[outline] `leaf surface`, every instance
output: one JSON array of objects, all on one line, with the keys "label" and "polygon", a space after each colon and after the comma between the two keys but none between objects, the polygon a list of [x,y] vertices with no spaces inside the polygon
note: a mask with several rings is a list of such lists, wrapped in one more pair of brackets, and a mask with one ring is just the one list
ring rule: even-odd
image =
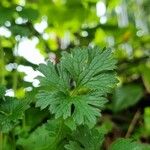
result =
[{"label": "leaf surface", "polygon": [[116,76],[114,72],[116,61],[113,57],[113,55],[110,49],[102,50],[96,47],[94,48],[76,48],[71,51],[71,53],[64,52],[60,61],[57,65],[53,65],[50,61],[46,64],[41,64],[38,70],[43,74],[38,78],[40,81],[40,86],[44,88],[38,93],[37,98],[36,106],[42,109],[48,108],[51,113],[55,114],[55,118],[63,117],[64,121],[71,117],[73,122],[74,120],[77,125],[85,124],[91,127],[95,125],[97,117],[99,117],[101,109],[107,101],[105,97],[106,94],[111,92],[111,90],[115,85],[117,81]]},{"label": "leaf surface", "polygon": [[128,84],[130,85],[125,85],[121,87],[118,87],[115,91],[114,95],[113,96],[113,110],[115,111],[119,111],[127,108],[134,105],[135,104],[142,98],[143,94],[143,90],[141,86],[133,84]]}]

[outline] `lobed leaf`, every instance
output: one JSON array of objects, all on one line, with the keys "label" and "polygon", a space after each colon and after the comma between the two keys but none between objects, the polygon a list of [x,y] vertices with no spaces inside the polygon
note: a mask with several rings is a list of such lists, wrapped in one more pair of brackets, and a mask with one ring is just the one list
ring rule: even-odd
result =
[{"label": "lobed leaf", "polygon": [[81,150],[99,150],[102,145],[104,139],[104,135],[100,130],[96,129],[89,130],[87,127],[80,127],[76,130],[78,131],[73,132],[72,136],[73,138],[73,140],[71,141],[69,141],[69,143],[65,145],[65,148],[68,150],[78,150],[76,149]]},{"label": "lobed leaf", "polygon": [[24,137],[19,138],[18,142],[17,140],[17,145],[23,147],[23,149],[28,150],[61,150],[59,149],[64,150],[63,145],[63,143],[61,143],[61,140],[63,140],[65,133],[65,128],[62,128],[64,129],[60,131],[61,127],[60,128],[61,120],[49,120],[47,123],[40,126],[27,137],[26,138]]},{"label": "lobed leaf", "polygon": [[0,102],[0,131],[3,132],[7,132],[13,128],[16,123],[17,123],[18,119],[21,119],[25,110],[28,108],[28,102],[23,100],[21,101],[22,100],[18,100],[15,98],[9,97],[5,97],[5,101]]},{"label": "lobed leaf", "polygon": [[99,118],[101,109],[107,101],[105,98],[106,94],[111,92],[111,90],[115,85],[117,81],[116,76],[114,72],[116,61],[113,57],[113,55],[110,49],[102,50],[96,47],[97,48],[76,48],[71,51],[71,53],[64,52],[60,61],[57,65],[53,65],[50,61],[46,64],[41,64],[38,70],[43,74],[38,78],[40,81],[40,86],[44,88],[37,95],[37,99],[36,106],[42,109],[49,108],[51,113],[55,114],[55,118],[63,117],[64,121],[71,117],[72,119],[77,125],[84,124],[88,125],[90,127],[95,126],[96,122],[98,116]]}]

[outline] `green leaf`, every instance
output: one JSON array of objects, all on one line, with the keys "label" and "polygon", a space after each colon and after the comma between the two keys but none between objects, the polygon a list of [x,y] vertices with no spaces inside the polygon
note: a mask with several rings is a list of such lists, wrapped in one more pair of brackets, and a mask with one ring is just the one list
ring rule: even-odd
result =
[{"label": "green leaf", "polygon": [[37,148],[40,149],[44,150],[48,150],[50,148],[50,144],[49,142],[53,140],[53,136],[52,138],[51,136],[47,130],[46,129],[44,124],[43,126],[42,126],[38,128],[32,133],[30,135],[28,138],[21,138],[17,141],[17,145],[22,146],[24,149],[29,150],[37,150]]},{"label": "green leaf", "polygon": [[87,127],[80,127],[76,130],[78,131],[73,132],[72,138],[73,136],[74,141],[69,141],[69,143],[64,147],[68,150],[78,150],[76,149],[81,150],[99,150],[103,142],[104,136],[104,135],[100,130],[96,129],[89,130]]},{"label": "green leaf", "polygon": [[[92,48],[94,49],[87,48],[80,49],[73,49],[70,54],[68,53],[64,53],[59,64],[54,65],[49,61],[47,65],[45,64],[41,64],[38,70],[44,75],[37,78],[40,80],[40,85],[44,88],[37,95],[37,99],[36,106],[42,109],[49,108],[51,113],[55,114],[55,118],[63,117],[64,121],[71,117],[73,122],[74,120],[77,125],[83,124],[87,124],[90,128],[96,124],[97,117],[99,117],[101,109],[107,101],[105,97],[107,93],[111,92],[111,90],[115,85],[117,81],[116,76],[113,70],[117,67],[115,65],[116,61],[112,55],[111,50],[102,50],[98,48]],[[69,124],[74,124],[70,122]]]},{"label": "green leaf", "polygon": [[142,77],[145,87],[148,93],[149,92],[150,94],[150,67],[145,65],[141,65],[140,68]]},{"label": "green leaf", "polygon": [[67,145],[64,147],[68,150],[77,150],[75,149],[81,150],[85,150],[76,142],[70,141],[68,145]]},{"label": "green leaf", "polygon": [[25,111],[25,122],[26,126],[30,129],[33,129],[43,121],[46,117],[47,116],[49,115],[47,111],[46,110],[40,111],[40,109],[32,107],[28,109]]},{"label": "green leaf", "polygon": [[16,25],[18,24],[14,25],[10,27],[9,28],[12,33],[12,34],[16,35],[25,36],[30,36],[32,32],[31,33],[30,29],[25,26],[21,25]]},{"label": "green leaf", "polygon": [[[113,57],[112,53],[110,49],[104,50],[102,50],[97,47],[96,47],[92,49],[88,48],[81,48],[83,49],[77,48],[73,49],[71,54],[67,53],[67,52],[63,54],[62,61],[62,62],[64,66],[71,75],[75,81],[77,87],[84,86],[90,88],[92,88],[90,83],[91,83],[95,84],[93,86],[96,86],[96,82],[98,85],[100,79],[102,75],[102,73],[107,73],[107,71],[112,70],[116,68],[115,63],[116,65],[116,61]],[[112,84],[109,84],[111,85],[106,88],[108,88],[112,86]],[[99,87],[93,87],[95,88],[93,89],[97,88]],[[98,86],[100,87],[102,86]],[[111,79],[110,80],[111,82]]]},{"label": "green leaf", "polygon": [[23,10],[19,12],[19,14],[22,18],[27,19],[30,21],[33,21],[37,19],[39,15],[39,14],[38,10],[28,7],[27,8],[23,8]]},{"label": "green leaf", "polygon": [[142,144],[135,142],[131,139],[125,139],[121,138],[117,140],[110,146],[109,150],[149,150],[150,148],[150,146],[145,144]]},{"label": "green leaf", "polygon": [[[61,91],[66,92],[66,91],[69,87],[69,77],[67,73],[65,73],[64,69],[61,64],[57,65],[58,68],[56,69],[54,65],[50,62],[48,62],[47,65],[43,64],[40,64],[38,70],[45,76],[39,76],[38,78],[40,81],[41,86],[46,86],[49,90],[54,91]],[[60,72],[57,72],[58,71]]]},{"label": "green leaf", "polygon": [[0,85],[0,98],[4,98],[2,97],[6,94],[5,93],[6,88],[2,85]]},{"label": "green leaf", "polygon": [[[1,7],[0,5],[0,14],[2,14],[4,15],[1,15],[0,20],[0,25],[5,25],[3,24],[7,21],[11,21],[13,19],[14,9],[10,7],[10,8]],[[11,14],[11,15],[10,16],[10,14]]]},{"label": "green leaf", "polygon": [[134,105],[142,98],[143,94],[143,90],[141,86],[132,84],[127,84],[129,85],[125,85],[121,87],[118,87],[115,91],[113,97],[113,110],[116,111],[120,111]]},{"label": "green leaf", "polygon": [[146,107],[145,109],[144,107],[144,121],[145,129],[147,134],[150,135],[150,107]]},{"label": "green leaf", "polygon": [[74,108],[73,118],[78,125],[83,124],[83,123],[88,125],[89,127],[93,127],[96,123],[98,115],[99,117],[100,115],[100,108],[102,108],[106,102],[107,102],[105,98],[102,97],[100,98],[93,96],[94,97],[87,95],[85,96],[83,96],[75,97],[74,101],[73,105],[74,103],[75,110]]},{"label": "green leaf", "polygon": [[63,150],[63,143],[62,141],[64,137],[65,127],[64,129],[61,125],[61,120],[51,120],[47,123],[39,127],[26,138],[21,138],[17,141],[17,145],[23,146],[22,147],[26,150],[38,150],[36,149],[43,150]]},{"label": "green leaf", "polygon": [[2,101],[0,104],[0,131],[3,132],[7,132],[12,129],[17,122],[19,118],[20,119],[21,119],[23,115],[23,113],[28,107],[28,102],[23,100],[21,101],[22,100],[18,100],[15,98],[9,97],[5,97],[5,101]]},{"label": "green leaf", "polygon": [[76,125],[73,119],[74,118],[69,117],[71,118],[67,118],[64,123],[66,123],[64,124],[72,130],[72,131],[76,129]]},{"label": "green leaf", "polygon": [[[57,94],[45,91],[46,92],[42,91],[37,96],[38,100],[39,99],[36,104],[36,106],[40,106],[42,110],[43,109],[46,108],[49,104],[50,102],[49,110],[53,113],[54,113],[56,118],[63,116],[64,119],[66,119],[71,116],[72,116],[74,121],[78,124],[82,124],[84,123],[90,126],[91,128],[96,122],[96,116],[100,116],[100,110],[96,107],[99,107],[99,108],[103,107],[106,102],[107,102],[105,98],[101,97],[100,98],[95,96],[87,95],[71,97],[67,97],[62,93],[57,93]],[[75,107],[74,110],[73,114],[71,114],[71,107],[73,106]],[[95,107],[93,106],[97,106]]]}]

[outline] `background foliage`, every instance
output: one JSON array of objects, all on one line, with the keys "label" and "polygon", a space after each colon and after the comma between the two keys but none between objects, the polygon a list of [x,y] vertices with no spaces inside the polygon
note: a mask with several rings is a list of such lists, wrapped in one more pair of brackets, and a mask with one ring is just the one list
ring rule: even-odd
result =
[{"label": "background foliage", "polygon": [[[38,63],[28,59],[19,52],[20,43],[26,40],[34,41],[38,52],[47,60],[51,60],[55,63],[59,62],[62,51],[69,51],[70,48],[81,46],[89,46],[110,47],[114,52],[115,56],[118,60],[118,67],[117,71],[119,83],[118,84],[112,95],[109,95],[109,102],[101,113],[103,114],[99,121],[99,125],[104,131],[106,135],[103,146],[106,150],[114,140],[120,137],[129,137],[137,141],[144,143],[150,143],[150,103],[149,99],[150,95],[150,33],[150,5],[149,0],[63,0],[1,0],[0,5],[0,84],[6,86],[6,94],[11,94],[20,99],[27,99],[26,104],[14,100],[14,110],[8,110],[11,112],[16,110],[18,105],[27,106],[32,100],[33,106],[35,100],[34,96],[38,88],[34,89],[34,86],[37,86],[37,79],[31,80],[27,79],[27,74],[32,74],[37,67]],[[17,138],[18,133],[22,138],[26,137],[30,133],[36,134],[33,131],[44,123],[48,115],[49,115],[47,110],[40,111],[39,108],[29,107],[24,107],[25,115],[23,116],[17,116],[17,119],[21,118],[24,120],[19,120],[19,124],[23,124],[23,129],[20,129],[20,126],[16,126],[8,135],[14,139],[11,143],[15,143],[18,137]],[[48,136],[43,125],[42,127],[42,131],[45,136]],[[18,69],[23,66],[29,69],[28,73],[23,69]],[[26,53],[30,54],[30,47],[27,46]],[[75,147],[76,143],[71,142],[70,146]],[[16,116],[10,116],[13,122]],[[11,126],[11,122],[7,122],[9,129]],[[0,95],[3,95],[4,88],[2,88]],[[114,150],[115,142],[110,149]],[[129,139],[126,143],[131,143]],[[32,142],[32,135],[31,138],[30,142]],[[133,142],[132,146],[136,144]],[[20,144],[22,141],[20,138]]]}]

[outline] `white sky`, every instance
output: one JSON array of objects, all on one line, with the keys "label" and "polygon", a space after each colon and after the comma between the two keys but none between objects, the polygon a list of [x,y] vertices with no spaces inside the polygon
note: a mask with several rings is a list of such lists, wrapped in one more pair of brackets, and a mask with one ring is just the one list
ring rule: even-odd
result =
[{"label": "white sky", "polygon": [[44,60],[44,56],[41,55],[39,51],[36,47],[37,43],[38,43],[38,39],[37,38],[33,38],[32,40],[25,38],[23,38],[18,45],[18,47],[15,51],[16,54],[23,57],[30,62],[34,64],[38,64],[46,62]]}]

